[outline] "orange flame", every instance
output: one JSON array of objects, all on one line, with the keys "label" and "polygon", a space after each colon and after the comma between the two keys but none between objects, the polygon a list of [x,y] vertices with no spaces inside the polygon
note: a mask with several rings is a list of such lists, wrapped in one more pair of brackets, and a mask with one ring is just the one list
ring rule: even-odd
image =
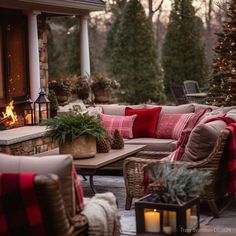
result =
[{"label": "orange flame", "polygon": [[8,103],[10,104],[6,106],[5,112],[2,112],[3,116],[3,118],[10,117],[11,119],[11,121],[7,122],[8,127],[9,126],[15,124],[17,121],[17,116],[14,111],[14,102],[13,100]]}]

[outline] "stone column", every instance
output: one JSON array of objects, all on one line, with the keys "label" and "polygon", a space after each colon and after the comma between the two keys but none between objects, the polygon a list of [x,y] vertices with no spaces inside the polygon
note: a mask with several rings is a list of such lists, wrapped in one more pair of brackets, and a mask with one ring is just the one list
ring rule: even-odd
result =
[{"label": "stone column", "polygon": [[90,62],[89,45],[88,26],[88,16],[81,16],[80,19],[80,51],[81,75],[84,76],[90,76]]},{"label": "stone column", "polygon": [[28,34],[29,54],[29,66],[30,86],[30,92],[31,98],[34,102],[38,96],[38,94],[40,90],[40,73],[39,52],[38,32],[37,21],[37,15],[41,13],[40,12],[32,11],[26,13],[28,17]]}]

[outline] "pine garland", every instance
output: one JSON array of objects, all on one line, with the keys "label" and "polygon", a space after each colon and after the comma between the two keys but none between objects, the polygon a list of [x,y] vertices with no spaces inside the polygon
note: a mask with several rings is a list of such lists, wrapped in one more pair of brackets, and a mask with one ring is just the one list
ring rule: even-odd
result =
[{"label": "pine garland", "polygon": [[150,173],[151,177],[154,181],[161,182],[165,183],[165,194],[172,199],[177,199],[175,198],[182,197],[180,198],[191,196],[189,195],[199,194],[204,191],[205,186],[208,184],[210,173],[209,171],[206,171],[194,169],[189,169],[184,165],[173,166],[170,162],[162,162],[164,163],[159,163],[153,166],[149,173]]}]

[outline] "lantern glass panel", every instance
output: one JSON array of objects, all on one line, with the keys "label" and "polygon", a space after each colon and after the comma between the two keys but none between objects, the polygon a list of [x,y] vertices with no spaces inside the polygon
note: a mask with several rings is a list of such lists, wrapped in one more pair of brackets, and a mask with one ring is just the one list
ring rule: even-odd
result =
[{"label": "lantern glass panel", "polygon": [[24,115],[25,125],[32,125],[34,120],[33,117],[33,111],[31,110],[24,110]]},{"label": "lantern glass panel", "polygon": [[47,120],[48,112],[47,108],[47,104],[43,103],[44,104],[39,103],[35,103],[35,109],[36,123],[39,123],[45,120]]},{"label": "lantern glass panel", "polygon": [[157,209],[153,209],[145,208],[144,211],[144,218],[145,232],[147,232],[156,233],[161,231],[161,229],[160,224],[161,226],[160,217],[161,219],[160,214],[161,214]]},{"label": "lantern glass panel", "polygon": [[165,210],[163,210],[163,227],[162,231],[167,234],[170,235],[172,233],[172,229],[169,222],[169,211]]},{"label": "lantern glass panel", "polygon": [[171,229],[171,232],[174,233],[177,231],[177,219],[176,215],[177,215],[175,211],[168,211],[168,212],[167,216],[168,214],[169,225]]},{"label": "lantern glass panel", "polygon": [[198,222],[197,207],[198,206],[194,205],[192,207],[187,209],[186,212],[186,228],[189,229],[193,230],[197,228],[198,226]]}]

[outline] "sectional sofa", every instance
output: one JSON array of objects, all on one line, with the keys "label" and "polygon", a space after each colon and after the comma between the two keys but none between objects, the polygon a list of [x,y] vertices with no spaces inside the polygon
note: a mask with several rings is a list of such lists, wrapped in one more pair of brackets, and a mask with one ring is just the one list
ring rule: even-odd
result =
[{"label": "sectional sofa", "polygon": [[[236,120],[236,107],[230,107],[220,108],[215,106],[211,106],[193,103],[176,106],[169,106],[155,105],[143,104],[139,105],[127,106],[135,109],[152,108],[157,107],[161,107],[161,111],[159,115],[157,126],[157,138],[153,138],[145,137],[137,138],[125,139],[125,143],[130,144],[137,144],[146,145],[145,150],[149,151],[164,152],[171,152],[175,150],[178,138],[178,135],[171,133],[170,129],[167,134],[158,135],[159,131],[162,129],[162,125],[168,126],[168,121],[166,122],[166,117],[171,118],[171,115],[177,115],[172,118],[179,120],[170,124],[173,130],[176,123],[181,123],[185,117],[189,114],[194,113],[202,109],[210,108],[211,112],[207,112],[201,120],[201,125],[196,127],[196,128],[190,137],[187,147],[187,150],[197,143],[194,139],[201,137],[201,139],[203,146],[200,147],[207,149],[206,145],[206,140],[210,142],[209,146],[213,146],[220,132],[226,125],[223,121],[218,121],[205,125],[203,124],[206,119],[211,116],[215,116],[219,115],[226,114]],[[115,104],[107,105],[103,104],[105,105],[100,105],[103,113],[108,115],[112,115],[124,116],[127,105],[121,105]],[[183,115],[182,120],[181,120],[180,116]],[[185,127],[180,127],[181,130]],[[199,152],[199,149],[196,151]]]},{"label": "sectional sofa", "polygon": [[[220,107],[197,104],[192,103],[178,106],[161,106],[162,109],[159,115],[157,126],[157,138],[149,138],[145,137],[141,138],[135,138],[125,139],[125,143],[132,144],[142,144],[147,145],[145,149],[148,154],[144,156],[132,157],[125,160],[123,167],[127,196],[126,197],[126,209],[130,209],[133,198],[141,198],[145,193],[141,185],[143,178],[143,168],[146,164],[161,161],[156,159],[156,154],[154,159],[151,153],[160,153],[164,152],[167,155],[175,150],[178,138],[180,133],[185,127],[176,128],[177,123],[184,125],[184,119],[188,119],[188,115],[195,113],[202,109],[211,108],[200,119],[196,126],[192,130],[186,145],[182,163],[187,163],[190,168],[197,168],[209,170],[212,173],[208,181],[208,185],[204,194],[201,196],[203,200],[206,200],[210,207],[215,217],[219,217],[219,212],[217,207],[216,200],[227,192],[226,188],[228,179],[227,164],[227,158],[223,153],[225,149],[229,135],[229,131],[225,129],[226,123],[221,120],[217,120],[210,122],[206,122],[210,118],[224,115],[231,118],[236,122],[236,107]],[[124,116],[126,107],[125,105],[114,105],[101,105],[103,113],[109,115],[115,115]],[[160,107],[159,105],[144,105],[130,106],[134,109],[138,109]],[[175,128],[178,132],[174,132]],[[163,126],[165,126],[164,131],[163,130]]]}]

